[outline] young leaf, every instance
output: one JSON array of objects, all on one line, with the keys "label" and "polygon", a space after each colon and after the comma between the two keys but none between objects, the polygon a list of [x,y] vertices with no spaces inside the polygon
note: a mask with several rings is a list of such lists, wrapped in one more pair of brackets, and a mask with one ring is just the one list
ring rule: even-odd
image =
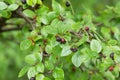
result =
[{"label": "young leaf", "polygon": [[31,67],[31,69],[30,67],[27,73],[28,78],[30,79],[31,77],[35,77],[36,73],[35,67]]},{"label": "young leaf", "polygon": [[61,56],[69,56],[67,55],[71,54],[72,51],[70,50],[70,46],[65,46],[62,51]]},{"label": "young leaf", "polygon": [[32,10],[28,9],[27,9],[23,11],[23,14],[28,17],[32,18],[36,15],[35,14]]},{"label": "young leaf", "polygon": [[46,77],[44,77],[44,80],[52,80],[50,78]]},{"label": "young leaf", "polygon": [[[28,5],[32,6],[33,4],[33,0],[26,0]],[[35,1],[36,1],[37,0],[35,0]]]},{"label": "young leaf", "polygon": [[19,6],[16,4],[10,4],[12,5],[8,6],[8,10],[12,11],[16,10]]},{"label": "young leaf", "polygon": [[87,58],[86,55],[80,55],[79,51],[78,53],[77,51],[72,57],[72,63],[77,67],[79,67],[85,60]]},{"label": "young leaf", "polygon": [[0,2],[0,10],[3,10],[7,8],[8,7],[4,2]]},{"label": "young leaf", "polygon": [[62,13],[64,10],[64,8],[58,3],[54,0],[52,0],[52,6],[53,10],[57,12],[58,13]]},{"label": "young leaf", "polygon": [[36,58],[41,62],[43,57],[42,54],[43,53],[36,52],[35,55]]},{"label": "young leaf", "polygon": [[52,74],[55,79],[57,78],[62,79],[64,78],[64,71],[60,68],[56,67],[58,68],[54,68],[56,69],[52,72],[54,73]]},{"label": "young leaf", "polygon": [[18,77],[22,77],[28,70],[29,68],[30,67],[27,66],[23,67],[19,73]]},{"label": "young leaf", "polygon": [[44,71],[44,65],[42,63],[38,63],[40,64],[36,65],[36,69],[39,74],[39,72],[43,73]]},{"label": "young leaf", "polygon": [[25,58],[26,63],[31,64],[29,65],[34,65],[37,61],[37,60],[34,54],[29,54],[31,55],[27,55]]},{"label": "young leaf", "polygon": [[36,80],[44,80],[45,76],[43,74],[39,74],[36,76]]},{"label": "young leaf", "polygon": [[32,42],[29,40],[27,39],[23,41],[20,43],[20,48],[21,50],[25,50],[29,48],[31,46]]},{"label": "young leaf", "polygon": [[90,47],[92,51],[94,51],[98,53],[102,50],[102,46],[101,46],[100,42],[94,39],[90,42]]},{"label": "young leaf", "polygon": [[49,61],[45,61],[45,66],[48,70],[52,70],[54,67],[53,63]]}]

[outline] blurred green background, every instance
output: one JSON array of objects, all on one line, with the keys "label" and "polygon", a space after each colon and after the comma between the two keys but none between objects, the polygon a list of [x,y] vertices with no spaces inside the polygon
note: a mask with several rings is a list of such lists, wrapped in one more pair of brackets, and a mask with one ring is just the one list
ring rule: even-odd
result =
[{"label": "blurred green background", "polygon": [[[27,80],[26,76],[22,77],[23,78],[18,78],[18,74],[21,68],[25,65],[24,60],[25,55],[26,55],[31,52],[29,51],[24,51],[24,52],[20,50],[19,45],[20,42],[26,38],[28,38],[25,36],[29,33],[25,32],[25,33],[21,31],[16,31],[12,32],[8,32],[0,33],[0,80]],[[102,10],[106,9],[106,5],[114,6],[119,0],[70,0],[74,10],[75,10],[75,13],[79,13],[83,14],[86,13],[86,9],[92,11],[94,15],[99,16]],[[50,6],[51,4],[51,0],[44,0],[44,2],[45,4]],[[64,6],[64,4],[65,0],[56,0],[59,2]]]}]

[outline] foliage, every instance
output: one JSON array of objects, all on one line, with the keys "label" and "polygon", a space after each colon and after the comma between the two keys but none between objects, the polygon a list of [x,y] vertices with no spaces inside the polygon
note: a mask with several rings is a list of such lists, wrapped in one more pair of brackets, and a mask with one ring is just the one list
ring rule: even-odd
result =
[{"label": "foliage", "polygon": [[[80,80],[97,80],[95,79],[104,80],[116,80],[120,78],[120,59],[119,61],[120,53],[120,36],[119,25],[120,11],[119,13],[120,2],[119,2],[114,6],[108,6],[105,10],[100,12],[96,12],[99,16],[94,15],[94,13],[85,7],[84,6],[85,10],[84,12],[75,12],[75,10],[70,1],[64,1],[64,6],[63,6],[58,2],[56,0],[52,0],[51,7],[50,7],[42,2],[42,0],[21,0],[23,1],[17,0],[6,0],[0,2],[0,17],[2,24],[0,24],[1,26],[5,26],[5,29],[1,27],[0,26],[0,31],[2,32],[10,30],[21,30],[21,32],[17,34],[13,33],[17,38],[19,37],[18,41],[21,41],[20,46],[21,52],[25,53],[27,54],[18,54],[18,56],[25,56],[24,60],[25,62],[24,66],[21,70],[18,75],[18,77],[23,77],[26,73],[29,80],[54,80],[52,79],[59,80],[75,80],[73,79]],[[3,59],[4,60],[6,64],[5,63],[6,67],[8,62],[6,58],[5,60],[4,54],[3,56],[1,56],[0,61],[1,63]],[[8,28],[11,26],[16,26],[11,29]],[[15,51],[19,53],[20,52],[19,50],[15,50]],[[8,19],[5,23],[4,19]],[[23,66],[21,63],[19,66]]]}]

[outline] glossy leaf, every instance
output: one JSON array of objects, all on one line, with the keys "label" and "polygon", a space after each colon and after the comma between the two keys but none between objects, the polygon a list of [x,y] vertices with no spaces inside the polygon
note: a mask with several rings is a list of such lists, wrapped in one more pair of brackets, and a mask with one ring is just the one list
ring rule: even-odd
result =
[{"label": "glossy leaf", "polygon": [[27,9],[23,11],[23,14],[28,17],[32,18],[36,15],[35,14],[32,10],[28,9]]},{"label": "glossy leaf", "polygon": [[25,62],[31,65],[34,65],[37,61],[37,60],[34,54],[29,54],[31,55],[27,55],[25,58]]},{"label": "glossy leaf", "polygon": [[87,58],[87,56],[86,55],[82,55],[78,52],[76,52],[72,57],[72,63],[77,67],[79,67]]},{"label": "glossy leaf", "polygon": [[65,46],[62,51],[61,56],[67,56],[73,52],[70,50],[70,46]]},{"label": "glossy leaf", "polygon": [[14,4],[10,4],[12,5],[8,6],[8,10],[12,11],[16,10],[19,6],[20,5]]},{"label": "glossy leaf", "polygon": [[62,13],[64,10],[64,8],[58,3],[54,0],[52,0],[52,6],[53,10],[57,12],[58,13]]},{"label": "glossy leaf", "polygon": [[38,63],[40,64],[36,65],[36,72],[38,72],[39,74],[39,72],[43,73],[44,71],[44,67],[43,63]]},{"label": "glossy leaf", "polygon": [[44,80],[45,76],[43,74],[39,74],[36,76],[36,80]]},{"label": "glossy leaf", "polygon": [[100,42],[94,39],[90,42],[90,47],[92,51],[94,51],[98,53],[102,50],[102,46],[101,46]]},{"label": "glossy leaf", "polygon": [[64,71],[60,68],[55,68],[54,72],[52,73],[54,74],[52,74],[55,79],[57,78],[62,79],[64,78]]},{"label": "glossy leaf", "polygon": [[27,72],[29,68],[30,67],[26,66],[24,67],[23,67],[19,73],[18,77],[23,77],[21,76],[25,75],[26,71]]},{"label": "glossy leaf", "polygon": [[29,48],[31,46],[32,42],[30,40],[26,39],[27,40],[23,40],[20,44],[20,48],[21,50],[25,50]]},{"label": "glossy leaf", "polygon": [[0,2],[0,10],[3,10],[7,8],[8,7],[7,4],[3,3],[5,2]]},{"label": "glossy leaf", "polygon": [[27,73],[28,78],[30,79],[31,77],[35,77],[36,73],[35,67],[30,67]]}]

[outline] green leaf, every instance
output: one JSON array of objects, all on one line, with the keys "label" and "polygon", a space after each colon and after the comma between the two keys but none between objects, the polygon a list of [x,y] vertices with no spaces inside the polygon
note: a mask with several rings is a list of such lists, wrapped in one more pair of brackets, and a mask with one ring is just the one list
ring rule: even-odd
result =
[{"label": "green leaf", "polygon": [[31,67],[31,69],[30,67],[27,73],[28,78],[30,79],[31,77],[35,77],[36,73],[35,67]]},{"label": "green leaf", "polygon": [[36,80],[44,80],[45,76],[43,74],[39,74],[36,76]]},{"label": "green leaf", "polygon": [[35,55],[37,59],[41,62],[43,57],[42,54],[43,53],[36,52]]},{"label": "green leaf", "polygon": [[87,59],[86,55],[80,55],[79,51],[78,53],[77,51],[72,57],[72,63],[77,67],[78,67]]},{"label": "green leaf", "polygon": [[70,46],[65,46],[62,51],[61,56],[67,56],[73,52],[70,50]]},{"label": "green leaf", "polygon": [[32,10],[28,9],[27,9],[23,11],[23,14],[28,17],[32,18],[36,15]]},{"label": "green leaf", "polygon": [[44,77],[44,80],[52,80],[50,78],[46,77]]},{"label": "green leaf", "polygon": [[116,45],[117,44],[117,40],[112,40],[112,39],[108,41],[108,45]]},{"label": "green leaf", "polygon": [[64,8],[58,3],[54,0],[52,0],[52,6],[53,10],[57,12],[58,13],[62,13],[64,10]]},{"label": "green leaf", "polygon": [[46,52],[50,54],[52,51],[52,46],[50,45],[46,45],[45,50]]},{"label": "green leaf", "polygon": [[49,70],[55,69],[54,68],[54,67],[53,63],[49,61],[45,61],[45,67]]},{"label": "green leaf", "polygon": [[[43,5],[42,6],[40,9],[36,10],[37,11],[37,15],[39,16],[43,15],[42,16],[47,14],[49,10],[47,6]],[[40,16],[40,18],[41,18],[41,17]]]},{"label": "green leaf", "polygon": [[6,10],[2,10],[4,11],[1,11],[1,16],[5,18],[10,18],[11,14],[12,13]]},{"label": "green leaf", "polygon": [[26,66],[24,67],[23,67],[19,73],[18,77],[23,77],[21,76],[25,75],[26,71],[27,72],[29,68],[30,67]]},{"label": "green leaf", "polygon": [[36,65],[36,70],[39,74],[39,72],[43,73],[44,71],[44,67],[43,63],[38,63],[40,64]]},{"label": "green leaf", "polygon": [[30,67],[27,73],[28,78],[30,79],[31,77],[35,77],[36,74],[35,67]]},{"label": "green leaf", "polygon": [[8,10],[12,11],[16,10],[19,6],[20,5],[14,4],[10,4],[12,5],[8,6]]},{"label": "green leaf", "polygon": [[10,4],[13,4],[17,1],[15,0],[3,0],[6,2]]},{"label": "green leaf", "polygon": [[[33,0],[26,0],[28,5],[32,6],[33,4]],[[36,3],[36,0],[35,1]]]},{"label": "green leaf", "polygon": [[34,65],[37,61],[37,60],[34,54],[29,54],[31,55],[27,55],[25,58],[25,62],[31,65]]},{"label": "green leaf", "polygon": [[7,4],[3,3],[5,2],[0,2],[0,10],[3,10],[7,8],[8,7]]},{"label": "green leaf", "polygon": [[27,40],[22,41],[20,44],[20,48],[21,50],[25,50],[29,48],[30,47],[32,43],[31,40],[25,39]]},{"label": "green leaf", "polygon": [[92,51],[94,51],[98,53],[102,50],[102,46],[101,46],[100,42],[94,39],[90,42],[90,47]]},{"label": "green leaf", "polygon": [[118,46],[110,46],[111,50],[116,51],[120,51],[120,47]]},{"label": "green leaf", "polygon": [[64,71],[60,68],[56,67],[58,68],[54,68],[56,69],[52,72],[54,73],[52,74],[55,79],[58,78],[63,79],[64,77]]},{"label": "green leaf", "polygon": [[46,15],[48,16],[48,20],[51,21],[55,18],[57,18],[58,15],[53,11],[54,12],[50,12]]},{"label": "green leaf", "polygon": [[48,24],[49,23],[48,16],[41,16],[41,22],[44,24]]}]

